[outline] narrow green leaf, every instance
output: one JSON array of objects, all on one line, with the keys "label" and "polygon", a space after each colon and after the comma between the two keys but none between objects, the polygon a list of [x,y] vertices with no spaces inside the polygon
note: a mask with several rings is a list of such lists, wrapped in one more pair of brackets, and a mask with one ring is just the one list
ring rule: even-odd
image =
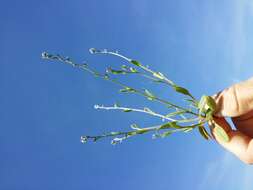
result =
[{"label": "narrow green leaf", "polygon": [[193,130],[193,128],[191,127],[185,127],[184,129],[183,127],[181,131],[185,132],[186,133],[187,133]]},{"label": "narrow green leaf", "polygon": [[137,73],[138,72],[135,68],[131,67],[128,69],[133,73]]},{"label": "narrow green leaf", "polygon": [[187,112],[183,110],[179,111],[178,111],[170,113],[164,116],[167,117],[171,117],[185,113]]},{"label": "narrow green leaf", "polygon": [[211,114],[213,114],[213,110],[212,110],[209,108],[206,112],[206,120],[208,121],[213,119],[213,115]]},{"label": "narrow green leaf", "polygon": [[150,100],[154,100],[155,98],[155,97],[151,92],[146,89],[144,91],[147,96],[148,99]]},{"label": "narrow green leaf", "polygon": [[199,113],[201,113],[205,112],[206,108],[205,109],[207,96],[205,95],[203,95],[200,100],[198,104]]},{"label": "narrow green leaf", "polygon": [[141,66],[141,63],[135,60],[131,60],[130,62],[135,65],[139,67]]},{"label": "narrow green leaf", "polygon": [[116,70],[111,68],[107,68],[106,72],[107,71],[109,73],[116,74],[114,75],[119,74],[127,74],[126,71],[120,70]]},{"label": "narrow green leaf", "polygon": [[154,72],[153,75],[153,76],[162,80],[164,79],[164,75],[162,73],[158,72]]},{"label": "narrow green leaf", "polygon": [[131,93],[136,92],[136,90],[128,87],[122,89],[120,89],[119,92],[124,93]]},{"label": "narrow green leaf", "polygon": [[199,126],[198,128],[199,132],[202,136],[204,138],[207,140],[208,140],[210,136],[206,130],[203,126]]},{"label": "narrow green leaf", "polygon": [[163,129],[172,128],[178,129],[183,128],[181,126],[177,125],[177,122],[169,122],[167,123],[166,123],[160,126],[159,129]]},{"label": "narrow green leaf", "polygon": [[174,90],[179,93],[190,96],[191,98],[192,96],[189,91],[185,88],[175,85],[173,85]]},{"label": "narrow green leaf", "polygon": [[134,110],[130,109],[124,109],[123,112],[132,112]]},{"label": "narrow green leaf", "polygon": [[153,82],[158,83],[166,83],[162,80],[158,79],[156,80],[152,80]]},{"label": "narrow green leaf", "polygon": [[222,127],[215,123],[215,128],[214,126],[213,132],[217,138],[225,142],[229,142],[229,137],[227,133],[226,132]]},{"label": "narrow green leaf", "polygon": [[130,92],[128,90],[124,88],[125,89],[120,89],[119,92],[124,93]]},{"label": "narrow green leaf", "polygon": [[122,64],[121,69],[126,71],[129,67],[125,65],[123,65]]},{"label": "narrow green leaf", "polygon": [[210,96],[207,96],[206,99],[206,103],[211,110],[214,111],[215,111],[216,107],[216,103],[214,99]]},{"label": "narrow green leaf", "polygon": [[163,138],[167,137],[173,133],[172,131],[165,131],[167,132],[163,132],[160,136]]}]

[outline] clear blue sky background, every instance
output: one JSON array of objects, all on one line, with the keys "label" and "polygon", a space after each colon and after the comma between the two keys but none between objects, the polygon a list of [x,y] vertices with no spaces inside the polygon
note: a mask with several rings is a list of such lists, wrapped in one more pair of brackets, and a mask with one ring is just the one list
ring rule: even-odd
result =
[{"label": "clear blue sky background", "polygon": [[[111,146],[109,139],[96,143],[80,144],[79,139],[82,134],[94,134],[114,130],[127,130],[133,121],[143,126],[148,126],[161,121],[139,114],[98,111],[93,109],[94,104],[112,104],[117,101],[124,105],[137,106],[148,105],[157,111],[164,109],[137,96],[118,95],[117,87],[66,65],[44,61],[40,59],[41,52],[46,51],[67,55],[78,61],[88,60],[95,68],[102,70],[108,65],[123,64],[118,58],[90,55],[87,50],[92,47],[116,50],[163,72],[179,84],[192,90],[195,96],[199,97],[204,93],[210,95],[238,81],[252,77],[253,45],[253,3],[249,0],[221,0],[207,1],[193,0],[189,1],[175,0],[143,1],[145,0],[111,1],[86,0],[60,1],[53,0],[35,1],[1,0],[0,13],[0,164],[0,190],[53,190],[57,189],[66,190],[89,190],[106,189],[115,190],[140,189],[151,190],[178,189],[215,190],[226,189],[245,190],[252,189],[253,169],[243,164],[232,155],[226,152],[214,142],[204,141],[196,132],[189,134],[177,134],[165,139],[152,140],[151,135],[130,139],[118,146]],[[152,87],[154,92],[175,102],[180,103],[179,99],[165,88]],[[131,79],[132,83],[147,87],[151,84]]]}]

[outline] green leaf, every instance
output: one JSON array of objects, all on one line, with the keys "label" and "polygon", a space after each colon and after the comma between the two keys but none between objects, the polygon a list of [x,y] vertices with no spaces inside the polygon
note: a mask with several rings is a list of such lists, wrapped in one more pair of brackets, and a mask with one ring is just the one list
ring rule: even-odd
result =
[{"label": "green leaf", "polygon": [[138,72],[135,68],[131,67],[129,68],[132,73],[137,73]]},{"label": "green leaf", "polygon": [[216,103],[214,99],[210,96],[207,96],[206,99],[206,103],[211,110],[214,111],[215,111],[216,107]]},{"label": "green leaf", "polygon": [[153,76],[162,80],[164,79],[164,75],[162,73],[158,72],[154,72],[153,75]]},{"label": "green leaf", "polygon": [[222,127],[215,123],[215,128],[214,126],[213,132],[217,138],[225,142],[229,142],[229,137],[227,133],[226,132]]},{"label": "green leaf", "polygon": [[201,113],[205,112],[206,101],[207,97],[206,95],[203,95],[200,100],[198,104],[199,113]]},{"label": "green leaf", "polygon": [[178,115],[180,115],[187,112],[183,110],[179,111],[178,111],[170,113],[164,116],[167,117],[172,117]]},{"label": "green leaf", "polygon": [[176,85],[173,85],[174,90],[177,92],[188,96],[193,97],[187,89]]},{"label": "green leaf", "polygon": [[123,65],[122,64],[121,69],[126,71],[129,67],[125,65]]},{"label": "green leaf", "polygon": [[126,72],[122,70],[116,70],[111,68],[107,68],[107,72],[109,73],[116,74],[126,74]]},{"label": "green leaf", "polygon": [[167,131],[165,132],[164,132],[159,136],[163,138],[167,137],[173,133],[172,131]]},{"label": "green leaf", "polygon": [[120,89],[119,92],[124,93],[126,93],[130,91],[126,89],[125,89]]},{"label": "green leaf", "polygon": [[121,88],[119,92],[124,93],[131,93],[136,92],[136,90],[129,87],[125,87],[127,88],[122,89]]},{"label": "green leaf", "polygon": [[209,108],[206,113],[206,120],[209,121],[213,119],[213,110],[212,110]]},{"label": "green leaf", "polygon": [[156,80],[152,80],[153,82],[158,83],[166,83],[162,80],[158,79]]},{"label": "green leaf", "polygon": [[[199,113],[203,113],[207,114],[208,113],[210,117],[210,115],[215,111],[216,107],[216,103],[212,97],[210,96],[203,95],[200,100],[198,104],[199,112]],[[212,113],[209,113],[207,112],[211,112]]]},{"label": "green leaf", "polygon": [[186,133],[193,130],[193,128],[191,127],[184,127],[186,128],[182,128],[181,132],[182,131]]},{"label": "green leaf", "polygon": [[181,126],[177,125],[177,122],[169,122],[167,123],[166,123],[160,126],[159,129],[163,129],[172,128],[178,129],[183,128]]},{"label": "green leaf", "polygon": [[151,92],[146,89],[144,91],[146,95],[149,100],[154,100],[155,98],[155,97]]},{"label": "green leaf", "polygon": [[135,65],[139,67],[141,66],[141,63],[135,60],[131,60],[130,62]]},{"label": "green leaf", "polygon": [[198,128],[199,132],[202,136],[204,138],[207,140],[208,140],[210,136],[206,130],[203,126],[199,126]]},{"label": "green leaf", "polygon": [[130,109],[124,109],[123,112],[132,112],[134,110]]}]

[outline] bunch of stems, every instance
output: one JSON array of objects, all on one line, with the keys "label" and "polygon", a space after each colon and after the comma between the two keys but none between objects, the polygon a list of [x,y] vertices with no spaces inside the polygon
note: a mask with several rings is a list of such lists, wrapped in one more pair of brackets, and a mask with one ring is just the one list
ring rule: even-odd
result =
[{"label": "bunch of stems", "polygon": [[[113,83],[121,87],[120,92],[140,95],[149,100],[166,106],[171,111],[167,114],[158,113],[146,107],[140,108],[135,108],[114,104],[113,106],[95,105],[94,109],[113,110],[119,110],[125,112],[139,112],[160,118],[164,121],[160,125],[145,127],[140,127],[136,124],[131,124],[131,130],[122,132],[113,132],[105,133],[100,135],[92,136],[87,135],[81,136],[81,142],[85,143],[90,140],[94,142],[103,138],[112,138],[111,143],[114,144],[120,143],[124,140],[137,135],[153,132],[153,138],[166,137],[176,132],[184,132],[186,133],[197,128],[200,134],[206,139],[211,139],[212,137],[205,127],[205,123],[207,123],[209,127],[213,127],[214,124],[212,116],[216,106],[214,100],[209,96],[202,96],[199,102],[187,89],[176,84],[167,78],[163,73],[155,71],[135,60],[125,56],[116,51],[99,50],[92,48],[88,51],[92,54],[99,54],[116,56],[124,60],[129,65],[123,65],[118,69],[107,68],[105,73],[101,73],[93,69],[86,63],[80,64],[76,63],[68,57],[66,57],[56,54],[56,55],[45,52],[42,53],[42,58],[44,59],[58,61],[72,66],[85,71],[97,77]],[[177,93],[183,94],[185,96],[188,103],[187,107],[180,106],[170,101],[157,96],[147,89],[139,89],[120,82],[115,75],[126,75],[128,74],[134,74],[157,83],[165,84],[171,88]],[[225,135],[221,128],[217,133],[226,137],[226,133]]]}]

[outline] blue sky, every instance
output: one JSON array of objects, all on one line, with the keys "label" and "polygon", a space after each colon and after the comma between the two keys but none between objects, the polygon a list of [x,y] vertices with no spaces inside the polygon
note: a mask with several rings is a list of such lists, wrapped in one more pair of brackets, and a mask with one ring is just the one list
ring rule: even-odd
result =
[{"label": "blue sky", "polygon": [[[226,152],[214,142],[204,141],[195,131],[191,134],[176,134],[166,139],[151,140],[151,135],[130,139],[118,146],[114,146],[106,139],[94,144],[90,143],[82,145],[79,141],[80,136],[86,134],[96,134],[107,131],[129,129],[129,125],[134,122],[144,126],[155,124],[158,120],[139,114],[98,111],[93,109],[94,104],[110,105],[117,101],[124,105],[135,106],[148,105],[157,111],[165,109],[144,100],[140,97],[117,94],[118,87],[67,66],[41,60],[41,52],[46,51],[67,55],[78,61],[87,61],[100,71],[109,65],[123,64],[118,58],[90,55],[87,50],[92,47],[116,50],[161,71],[179,84],[188,87],[197,98],[206,93],[211,95],[235,82],[249,78],[252,74],[253,46],[252,28],[253,14],[253,4],[250,0],[204,1],[193,0],[189,1],[146,1],[142,0],[116,1],[81,0],[69,1],[33,1],[1,0],[0,15],[1,28],[0,33],[0,123],[0,189],[12,190],[27,189],[48,190],[63,189],[90,189],[123,189],[200,189],[212,190],[225,189],[252,189],[253,169],[237,160],[234,156]],[[152,86],[154,92],[180,104],[180,100],[167,89]],[[149,83],[131,79],[131,83],[150,87]]]}]

